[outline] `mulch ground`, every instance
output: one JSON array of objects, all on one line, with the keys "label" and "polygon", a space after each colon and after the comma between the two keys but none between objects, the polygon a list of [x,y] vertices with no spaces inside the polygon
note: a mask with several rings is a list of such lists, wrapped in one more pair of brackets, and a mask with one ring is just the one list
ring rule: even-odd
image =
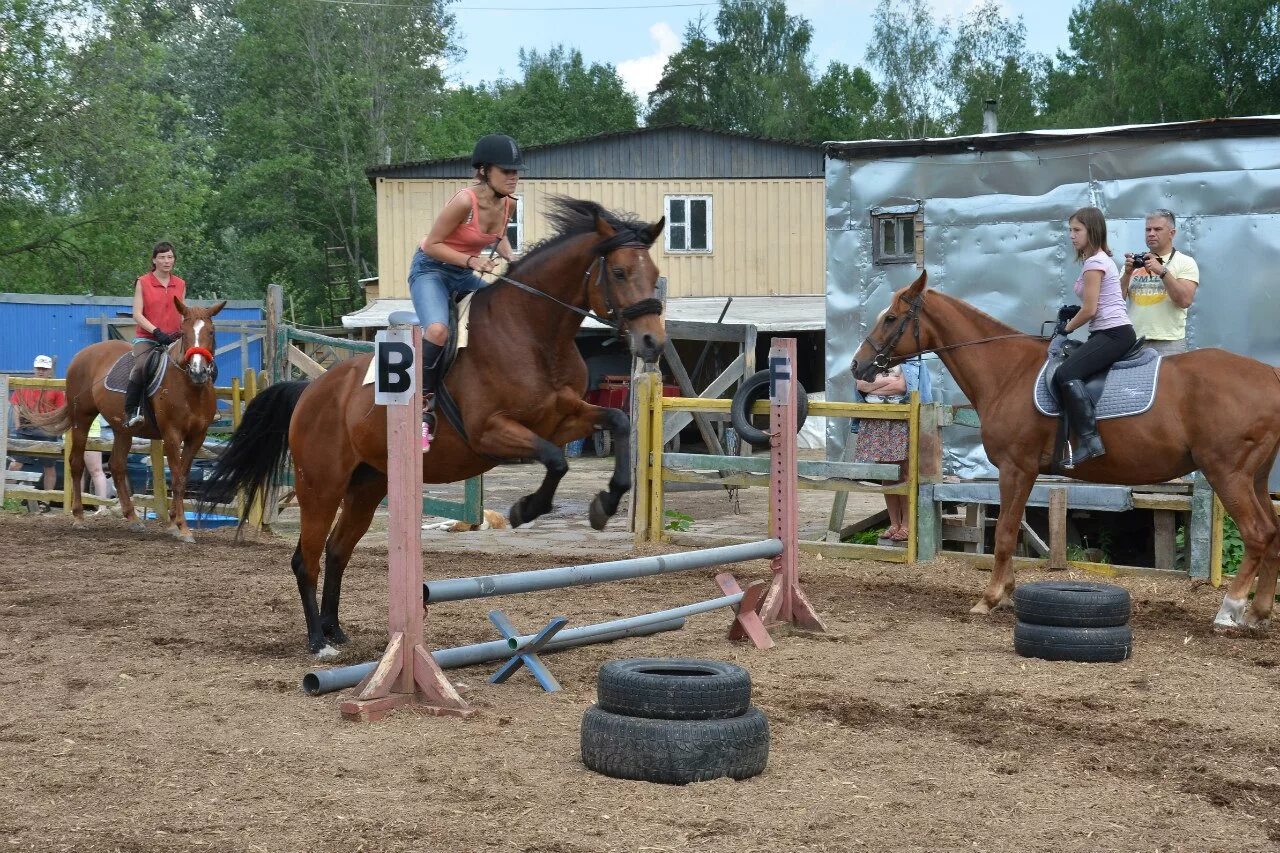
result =
[{"label": "mulch ground", "polygon": [[[1183,579],[1120,581],[1134,593],[1135,655],[1126,663],[1092,665],[1025,660],[1012,652],[1013,615],[968,616],[986,575],[943,559],[916,568],[802,557],[803,584],[830,628],[826,635],[786,634],[768,654],[726,641],[723,612],[695,617],[679,632],[568,651],[546,658],[565,690],[544,695],[525,672],[500,687],[486,684],[492,665],[452,672],[480,713],[466,722],[401,714],[371,726],[340,721],[335,696],[308,698],[298,684],[309,667],[287,541],[236,544],[226,533],[205,534],[197,546],[179,546],[154,529],[139,535],[108,521],[75,531],[62,518],[5,517],[0,520],[0,654],[9,688],[0,726],[0,850],[505,851],[596,853],[603,851],[1246,851],[1275,849],[1280,801],[1278,675],[1280,643],[1275,636],[1219,636],[1208,630],[1221,593]],[[579,720],[594,697],[594,672],[608,658],[669,655],[710,657],[737,662],[752,671],[755,701],[771,721],[769,769],[758,778],[674,787],[618,781],[588,772],[578,760]],[[582,624],[686,603],[718,594],[708,571],[431,608],[427,638],[435,648],[496,638],[483,614],[496,605],[527,630],[558,614]],[[359,550],[346,577],[343,616],[352,640],[344,661],[372,660],[385,643],[385,552]],[[429,577],[484,574],[561,564],[553,556],[428,554]],[[737,567],[744,580],[768,575],[765,562]]]}]

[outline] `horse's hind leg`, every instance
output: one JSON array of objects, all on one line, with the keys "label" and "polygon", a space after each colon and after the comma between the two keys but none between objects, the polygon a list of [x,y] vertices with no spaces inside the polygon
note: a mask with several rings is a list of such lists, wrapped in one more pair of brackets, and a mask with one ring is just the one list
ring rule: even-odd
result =
[{"label": "horse's hind leg", "polygon": [[115,431],[111,456],[109,462],[122,514],[125,520],[135,531],[144,529],[143,522],[136,516],[131,497],[131,487],[128,476],[127,462],[132,443],[132,437],[122,429]]},{"label": "horse's hind leg", "polygon": [[300,469],[297,485],[297,494],[300,508],[301,526],[298,544],[292,559],[292,567],[297,583],[306,622],[308,650],[321,657],[334,657],[338,652],[328,646],[323,632],[316,596],[316,588],[321,566],[320,559],[341,500],[341,494],[335,489],[319,488],[317,483],[306,483]]},{"label": "horse's hind leg", "polygon": [[325,638],[332,644],[343,644],[349,640],[339,625],[340,590],[344,571],[358,542],[367,530],[378,507],[387,493],[387,481],[385,475],[366,465],[361,465],[354,472],[343,500],[341,514],[326,543],[323,590],[320,613],[320,625]]},{"label": "horse's hind leg", "polygon": [[83,496],[82,481],[85,465],[84,455],[87,436],[87,428],[79,423],[74,423],[71,432],[71,439],[70,462],[68,475],[71,479],[72,491],[72,511],[74,518],[73,524],[78,527],[83,523]]},{"label": "horse's hind leg", "polygon": [[1241,627],[1250,628],[1259,626],[1254,613],[1246,613],[1250,588],[1258,571],[1269,563],[1267,550],[1275,538],[1276,521],[1268,500],[1265,510],[1259,499],[1253,479],[1240,471],[1257,470],[1252,466],[1242,466],[1242,469],[1229,470],[1205,468],[1205,474],[1227,511],[1237,523],[1245,549],[1244,559],[1225,595],[1213,625],[1218,627],[1235,628]]},{"label": "horse's hind leg", "polygon": [[1269,476],[1274,463],[1274,457],[1257,471],[1254,483],[1257,500],[1263,511],[1264,518],[1271,522],[1271,536],[1264,548],[1259,568],[1257,585],[1252,607],[1253,613],[1252,623],[1258,627],[1264,627],[1268,622],[1274,606],[1277,581],[1277,573],[1280,569],[1280,521],[1276,517],[1269,490]]},{"label": "horse's hind leg", "polygon": [[616,513],[622,497],[632,488],[632,477],[630,464],[630,424],[628,416],[620,410],[598,407],[584,402],[574,394],[570,400],[563,401],[570,414],[552,437],[552,443],[561,448],[571,441],[589,436],[596,427],[601,427],[609,430],[613,439],[615,466],[606,490],[598,492],[589,506],[589,519],[592,527],[597,530],[603,530],[609,519]]}]

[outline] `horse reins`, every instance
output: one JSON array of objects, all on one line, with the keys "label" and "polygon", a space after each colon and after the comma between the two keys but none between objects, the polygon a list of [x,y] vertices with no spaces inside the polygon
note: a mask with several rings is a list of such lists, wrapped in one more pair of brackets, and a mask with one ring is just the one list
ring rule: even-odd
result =
[{"label": "horse reins", "polygon": [[924,292],[907,301],[911,308],[896,328],[883,343],[879,344],[868,335],[866,342],[877,355],[870,364],[886,371],[891,365],[894,358],[890,354],[905,333],[908,325],[914,323],[914,333],[917,349],[916,355],[898,359],[904,361],[908,358],[918,358],[927,353],[937,354],[946,351],[1000,340],[1016,338],[1033,338],[1044,341],[1045,337],[1018,332],[984,338],[926,349],[920,348],[920,325],[919,318],[923,308]]},{"label": "horse reins", "polygon": [[[608,286],[606,273],[607,255],[603,254],[584,272],[583,283],[589,290],[591,277],[594,272],[610,316],[606,318],[589,309],[584,309],[566,302],[550,294],[503,274],[494,274],[495,278],[509,284],[527,293],[547,299],[587,319],[592,319],[613,330],[615,338],[621,336],[623,322],[647,315],[661,314],[663,310],[662,301],[654,297],[640,300],[619,310],[613,297],[612,289]],[[615,248],[637,248],[648,249],[647,245],[638,241],[632,241],[621,244]]]}]

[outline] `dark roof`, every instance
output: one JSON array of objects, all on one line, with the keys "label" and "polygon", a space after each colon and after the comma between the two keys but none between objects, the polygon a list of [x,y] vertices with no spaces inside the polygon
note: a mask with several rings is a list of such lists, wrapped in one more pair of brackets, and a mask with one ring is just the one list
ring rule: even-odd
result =
[{"label": "dark roof", "polygon": [[[594,153],[598,157],[602,151],[618,147],[620,143],[647,143],[660,146],[665,141],[673,145],[673,140],[721,140],[739,148],[752,148],[760,155],[768,151],[774,155],[773,161],[762,160],[754,166],[765,166],[765,161],[778,168],[777,155],[789,152],[792,161],[821,163],[823,146],[819,141],[801,142],[678,124],[669,124],[623,131],[608,132],[524,148],[523,152],[531,170],[531,177],[602,177],[602,175],[568,174],[573,168],[573,158],[564,156],[571,149]],[[371,183],[380,177],[455,177],[470,171],[469,155],[371,166],[365,170]],[[740,160],[734,165],[747,171],[743,174],[710,175],[698,173],[697,177],[715,177],[764,176],[751,173],[751,157]],[[822,176],[823,170],[792,165],[783,167],[783,173],[769,176],[793,176],[798,167],[807,176]],[[691,161],[680,164],[687,169],[696,169],[699,165],[714,166],[722,170],[732,168],[723,163],[713,164],[709,158],[697,164],[695,154]],[[540,162],[554,168],[551,172],[537,167]],[[609,177],[639,177],[639,175],[616,174]]]},{"label": "dark roof", "polygon": [[1048,130],[900,140],[880,139],[825,143],[822,147],[828,156],[841,159],[863,159],[881,156],[904,157],[919,155],[1002,151],[1077,142],[1093,138],[1163,138],[1188,139],[1280,135],[1280,116],[1220,118],[1182,122],[1076,129]]}]

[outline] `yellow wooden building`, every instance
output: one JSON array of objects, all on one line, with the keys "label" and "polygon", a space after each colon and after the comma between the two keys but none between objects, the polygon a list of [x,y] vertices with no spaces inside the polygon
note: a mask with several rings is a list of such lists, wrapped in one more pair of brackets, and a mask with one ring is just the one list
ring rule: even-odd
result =
[{"label": "yellow wooden building", "polygon": [[[547,197],[557,194],[590,199],[618,212],[630,212],[649,222],[665,216],[668,226],[652,254],[667,282],[667,298],[823,296],[824,290],[824,156],[820,145],[795,143],[686,127],[661,127],[609,134],[524,149],[526,165],[508,235],[516,252],[550,235],[544,215]],[[379,298],[407,299],[407,268],[416,246],[448,199],[469,182],[472,171],[466,157],[373,167],[367,172],[377,192]]]}]

